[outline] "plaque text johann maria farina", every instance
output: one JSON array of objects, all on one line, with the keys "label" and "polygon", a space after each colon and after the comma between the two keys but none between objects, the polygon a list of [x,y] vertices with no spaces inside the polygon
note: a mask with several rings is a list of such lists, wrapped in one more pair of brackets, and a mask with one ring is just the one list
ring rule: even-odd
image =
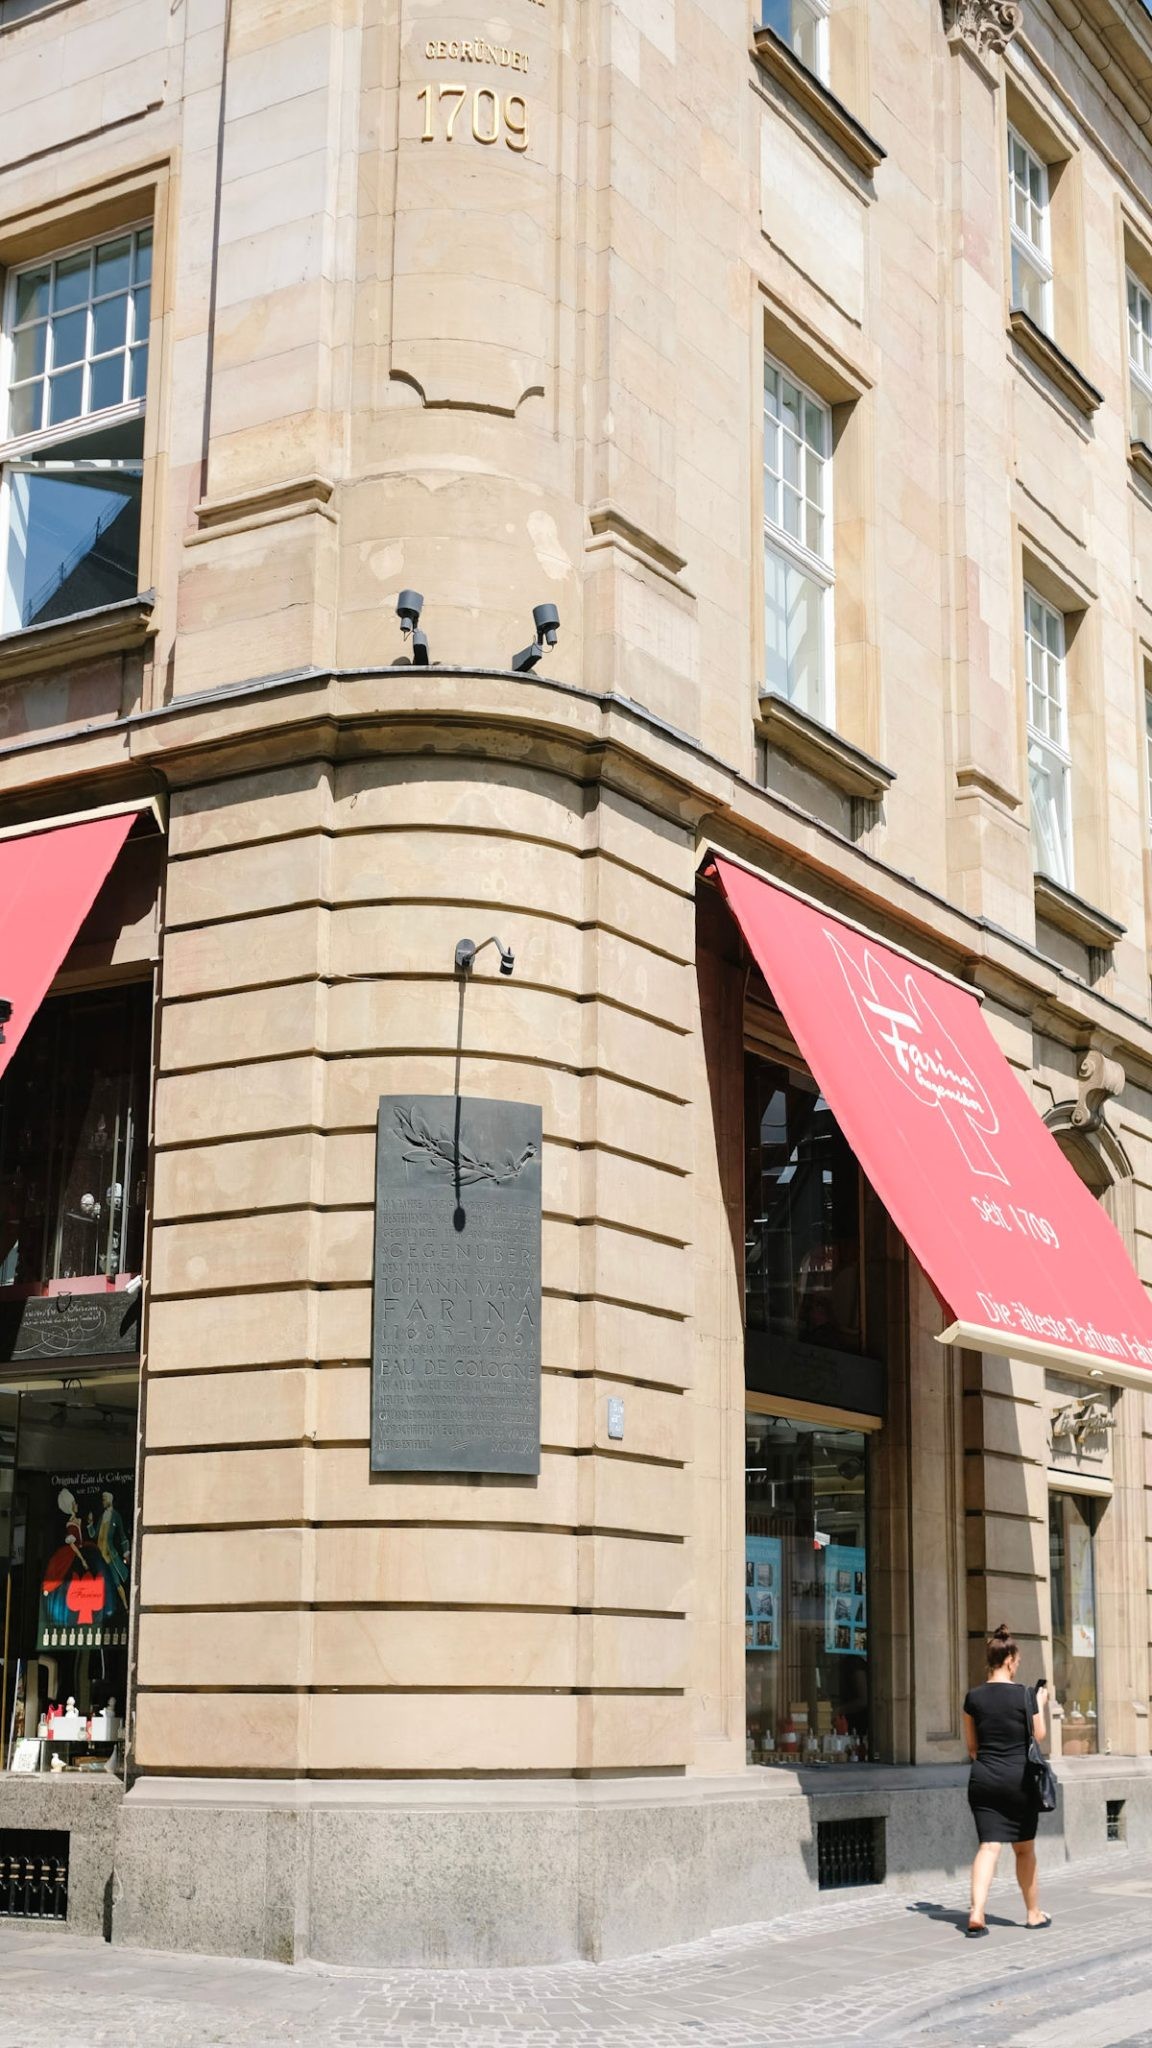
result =
[{"label": "plaque text johann maria farina", "polygon": [[540,1467],[541,1112],[538,1106],[482,1099],[408,1095],[381,1097],[378,1118],[373,1316],[371,1469],[375,1470],[536,1474]]}]

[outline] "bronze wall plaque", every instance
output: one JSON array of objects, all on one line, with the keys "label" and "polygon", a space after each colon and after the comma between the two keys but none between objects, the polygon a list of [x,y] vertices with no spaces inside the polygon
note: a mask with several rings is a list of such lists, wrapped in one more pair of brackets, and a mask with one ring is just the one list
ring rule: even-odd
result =
[{"label": "bronze wall plaque", "polygon": [[0,1303],[0,1362],[129,1354],[134,1356],[140,1349],[140,1292],[115,1291],[96,1294],[65,1293]]},{"label": "bronze wall plaque", "polygon": [[541,1111],[538,1106],[476,1098],[406,1095],[381,1097],[378,1118],[372,1360],[371,1470],[537,1474],[540,1466]]}]

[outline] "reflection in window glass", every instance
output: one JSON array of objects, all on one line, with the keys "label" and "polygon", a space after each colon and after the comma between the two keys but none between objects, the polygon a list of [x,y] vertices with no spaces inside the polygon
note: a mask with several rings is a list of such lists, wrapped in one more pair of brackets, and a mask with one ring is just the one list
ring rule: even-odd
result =
[{"label": "reflection in window glass", "polygon": [[866,1482],[867,1443],[860,1432],[749,1412],[746,1416],[746,1503],[745,1626],[748,1761],[763,1764],[834,1764],[866,1759],[870,1754],[869,1687],[869,1596]]},{"label": "reflection in window glass", "polygon": [[146,1119],[150,988],[137,985],[55,998],[44,1003],[15,1052],[0,1088],[0,1286],[35,1290],[52,1281],[139,1273],[142,1262],[146,1165]]},{"label": "reflection in window glass", "polygon": [[97,436],[55,444],[42,455],[8,465],[8,542],[5,623],[9,629],[43,624],[134,596],[137,590],[142,476],[143,422],[135,421]]},{"label": "reflection in window glass", "polygon": [[1090,1498],[1054,1490],[1049,1497],[1050,1577],[1053,1654],[1052,1682],[1055,1699],[1063,1710],[1062,1747],[1066,1756],[1096,1754],[1098,1747],[1094,1541],[1097,1503]]},{"label": "reflection in window glass", "polygon": [[[8,1746],[0,1767],[30,1771],[103,1769],[122,1744],[127,1680],[138,1396],[138,1374],[78,1367],[62,1382],[59,1376],[0,1376],[0,1575],[7,1583],[7,1656],[0,1674]],[[75,1717],[64,1712],[71,1698]]]},{"label": "reflection in window glass", "polygon": [[746,1212],[745,1279],[747,1328],[845,1352],[858,1354],[862,1348],[861,1193],[858,1165],[825,1100],[809,1076],[754,1056],[746,1061]]},{"label": "reflection in window glass", "polygon": [[826,83],[828,75],[827,48],[827,0],[762,0],[762,23],[779,37],[811,72]]}]

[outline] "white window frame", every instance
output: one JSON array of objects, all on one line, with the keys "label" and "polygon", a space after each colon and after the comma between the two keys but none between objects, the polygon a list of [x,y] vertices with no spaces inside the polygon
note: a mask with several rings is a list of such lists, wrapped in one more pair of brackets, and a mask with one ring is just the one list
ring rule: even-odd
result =
[{"label": "white window frame", "polygon": [[1152,679],[1146,674],[1144,689],[1146,796],[1147,801],[1146,830],[1152,839]]},{"label": "white window frame", "polygon": [[[826,444],[821,470],[823,501],[821,507],[825,545],[824,554],[819,554],[791,535],[779,521],[769,516],[766,503],[763,508],[763,545],[765,557],[770,549],[821,587],[821,704],[819,710],[788,697],[804,713],[832,729],[836,710],[834,606],[835,580],[834,555],[833,451],[831,406],[766,349],[763,364],[796,388],[802,400],[816,408],[823,418]],[[768,427],[762,411],[761,428],[761,460],[762,482],[767,466],[765,441]],[[761,690],[770,695],[766,679]]]},{"label": "white window frame", "polygon": [[[1051,251],[1050,182],[1048,167],[1014,126],[1008,125],[1009,206],[1011,247],[1040,277],[1042,285],[1043,318],[1040,324],[1047,334],[1052,330],[1053,270]],[[1028,187],[1026,194],[1029,206],[1035,208],[1039,216],[1041,239],[1037,241],[1017,225],[1015,218],[1014,194],[1021,189],[1016,178],[1013,156],[1014,147],[1024,152],[1028,166],[1039,174],[1041,197],[1038,201]],[[1011,291],[1013,310],[1026,311]]]},{"label": "white window frame", "polygon": [[[1024,605],[1025,683],[1029,771],[1029,798],[1034,862],[1037,872],[1070,892],[1074,887],[1072,775],[1069,729],[1066,620],[1062,613],[1025,582]],[[1032,762],[1045,769],[1057,794],[1052,817],[1060,851],[1057,862],[1064,872],[1054,873],[1040,862],[1041,849],[1032,800]],[[1037,686],[1031,649],[1038,648],[1045,667],[1052,658],[1056,663],[1056,689],[1050,689],[1047,674]],[[1032,629],[1030,606],[1038,607],[1043,631],[1038,636]],[[1046,708],[1043,723],[1035,715],[1037,694]],[[1048,628],[1057,648],[1050,644]]]},{"label": "white window frame", "polygon": [[[1129,267],[1126,271],[1126,308],[1131,406],[1130,430],[1132,437],[1151,445],[1148,434],[1137,433],[1135,397],[1138,392],[1152,413],[1152,293]],[[1133,311],[1133,294],[1137,299],[1136,318]]]},{"label": "white window frame", "polygon": [[[15,437],[8,434],[11,381],[15,350],[15,308],[20,277],[122,237],[154,230],[152,218],[144,218],[48,251],[40,257],[13,267],[7,275],[0,314],[0,635],[26,630],[9,619],[9,548],[12,502],[11,478],[22,473],[44,474],[44,456],[50,456],[52,449],[92,434],[102,434],[121,425],[144,420],[148,396],[78,415],[56,425],[45,425]],[[97,457],[87,461],[75,457],[60,465],[61,470],[83,469],[143,475],[143,459]],[[92,351],[86,346],[83,367],[87,377]],[[126,348],[126,360],[131,361],[131,341]],[[86,301],[90,319],[93,301]]]}]

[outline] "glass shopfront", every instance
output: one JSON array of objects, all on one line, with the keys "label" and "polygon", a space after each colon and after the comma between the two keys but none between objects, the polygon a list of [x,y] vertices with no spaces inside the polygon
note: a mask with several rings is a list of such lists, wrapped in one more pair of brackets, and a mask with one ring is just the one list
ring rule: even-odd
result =
[{"label": "glass shopfront", "polygon": [[116,1758],[127,1687],[138,1389],[137,1373],[91,1371],[65,1375],[27,1374],[20,1382],[0,1381],[0,1583],[2,1587],[3,1769],[27,1772],[102,1769]]},{"label": "glass shopfront", "polygon": [[885,1218],[817,1084],[798,1064],[748,1054],[745,1075],[745,1244],[746,1450],[745,1633],[748,1761],[757,1764],[834,1765],[871,1758],[868,1441],[883,1416],[885,1377],[882,1353]]},{"label": "glass shopfront", "polygon": [[0,1084],[0,1770],[54,1773],[106,1769],[120,1755],[128,1675],[139,1376],[139,1283],[144,1241],[151,988],[147,983],[49,998],[29,1025]]},{"label": "glass shopfront", "polygon": [[1049,1544],[1054,1696],[1062,1711],[1062,1750],[1068,1757],[1098,1753],[1097,1657],[1094,1542],[1099,1503],[1091,1497],[1053,1490],[1049,1496]]},{"label": "glass shopfront", "polygon": [[748,1761],[761,1764],[833,1764],[869,1758],[867,1437],[861,1432],[751,1411],[746,1416],[745,1628]]}]

